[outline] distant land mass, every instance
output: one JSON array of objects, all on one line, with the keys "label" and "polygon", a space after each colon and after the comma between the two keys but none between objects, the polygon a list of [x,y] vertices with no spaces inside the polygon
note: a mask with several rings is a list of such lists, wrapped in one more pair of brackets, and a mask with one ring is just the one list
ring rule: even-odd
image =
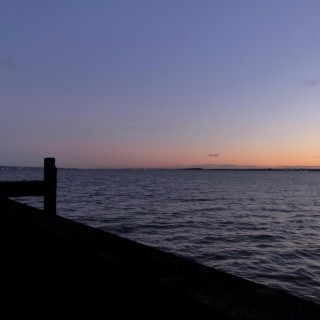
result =
[{"label": "distant land mass", "polygon": [[[230,165],[200,165],[196,166],[165,168],[136,168],[132,167],[124,168],[68,168],[60,167],[57,169],[76,170],[174,170],[197,171],[257,171],[320,171],[320,166],[314,166],[310,167],[306,166],[291,166],[269,167],[243,166]],[[43,167],[13,166],[0,165],[0,170],[9,170],[38,169],[43,169]]]},{"label": "distant land mass", "polygon": [[233,168],[189,168],[175,169],[178,170],[188,170],[195,171],[199,170],[208,171],[320,171],[320,168],[309,168],[303,167],[299,168],[293,167],[280,168],[282,167],[276,168],[240,168],[242,167],[236,168],[237,167]]},{"label": "distant land mass", "polygon": [[0,165],[0,170],[6,170],[13,169],[15,170],[20,169],[18,170],[25,169],[43,169],[43,167],[32,167],[16,166],[10,166]]},{"label": "distant land mass", "polygon": [[252,166],[247,166],[227,165],[200,165],[196,166],[191,166],[179,169],[186,170],[229,170],[260,171],[277,171],[296,170],[294,171],[309,170],[316,171],[320,170],[320,166],[282,166],[274,167]]},{"label": "distant land mass", "polygon": [[206,164],[200,164],[202,165],[197,165],[187,166],[183,168],[179,168],[179,169],[186,170],[243,170],[262,171],[260,170],[267,171],[280,171],[291,170],[302,171],[300,170],[316,171],[320,170],[320,166],[303,166],[299,165],[295,166],[284,166],[272,167],[262,166],[244,165],[224,164],[220,165]]}]

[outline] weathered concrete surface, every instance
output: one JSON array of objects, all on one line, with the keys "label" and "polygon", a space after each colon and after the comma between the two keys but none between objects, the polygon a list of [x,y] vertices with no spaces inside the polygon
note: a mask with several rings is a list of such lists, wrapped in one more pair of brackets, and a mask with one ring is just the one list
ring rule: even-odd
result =
[{"label": "weathered concrete surface", "polygon": [[0,205],[1,256],[0,301],[0,319],[121,319],[125,318],[152,319],[222,319],[297,320],[320,319],[320,306],[279,291],[203,266],[193,262],[75,222],[61,217],[47,217],[39,210],[8,200],[1,200]]}]

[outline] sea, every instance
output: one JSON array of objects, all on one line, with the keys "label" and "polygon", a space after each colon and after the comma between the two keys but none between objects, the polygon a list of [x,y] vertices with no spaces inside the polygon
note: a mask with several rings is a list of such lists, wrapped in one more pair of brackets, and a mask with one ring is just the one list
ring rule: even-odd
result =
[{"label": "sea", "polygon": [[[320,304],[320,171],[297,171],[285,170],[281,171],[229,170],[96,170],[58,169],[58,195],[57,206],[58,214],[80,222],[178,255],[250,280],[287,291],[292,294]],[[0,180],[30,180],[43,178],[43,169],[19,168],[0,169]],[[20,198],[21,201],[42,208],[42,198]]]}]

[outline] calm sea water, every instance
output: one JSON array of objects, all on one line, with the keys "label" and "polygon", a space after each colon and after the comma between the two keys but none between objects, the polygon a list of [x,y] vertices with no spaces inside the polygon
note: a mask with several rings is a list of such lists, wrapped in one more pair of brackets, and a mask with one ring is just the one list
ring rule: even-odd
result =
[{"label": "calm sea water", "polygon": [[[58,214],[81,222],[194,260],[201,263],[270,286],[284,289],[295,295],[320,303],[320,172],[265,171],[185,171],[163,170],[58,170]],[[42,179],[42,170],[38,169],[0,170],[0,180],[29,179]],[[28,199],[33,204],[40,206],[39,200]]]}]

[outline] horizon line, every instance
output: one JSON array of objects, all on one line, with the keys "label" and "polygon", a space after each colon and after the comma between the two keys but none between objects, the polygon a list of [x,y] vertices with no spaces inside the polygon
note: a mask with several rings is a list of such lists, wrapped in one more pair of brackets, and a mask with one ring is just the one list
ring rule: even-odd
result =
[{"label": "horizon line", "polygon": [[[57,166],[58,169],[63,169],[86,170],[320,170],[320,166],[309,166],[299,165],[291,166],[293,165],[270,166],[266,166],[244,165],[238,165],[226,164],[224,165],[184,165],[168,167],[106,167],[79,167]],[[40,169],[44,166],[28,166],[13,165],[15,166],[0,165],[0,169],[36,169]]]}]

